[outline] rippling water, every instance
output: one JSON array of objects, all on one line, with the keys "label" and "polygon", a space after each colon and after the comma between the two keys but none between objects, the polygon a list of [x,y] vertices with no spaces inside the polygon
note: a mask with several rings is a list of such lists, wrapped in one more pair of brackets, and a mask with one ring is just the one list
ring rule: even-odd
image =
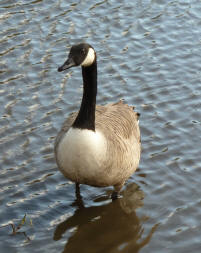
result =
[{"label": "rippling water", "polygon": [[[201,119],[201,67],[200,63],[201,47],[201,2],[193,0],[168,1],[162,0],[112,1],[79,1],[49,0],[23,1],[1,0],[0,5],[0,105],[1,110],[0,125],[0,252],[28,252],[108,252],[136,252],[151,253],[200,252],[201,208],[200,184],[201,150],[200,138]],[[130,104],[134,104],[141,115],[141,127],[143,151],[139,169],[127,183],[122,193],[123,197],[114,203],[108,198],[113,188],[103,188],[99,189],[87,186],[81,186],[82,201],[75,198],[74,185],[65,179],[56,168],[53,152],[54,139],[65,117],[71,112],[79,108],[82,92],[80,69],[74,69],[63,74],[57,73],[57,68],[65,59],[71,44],[86,40],[93,45],[98,55],[99,84],[98,103],[113,102],[123,98]],[[5,225],[12,223],[18,225],[26,213],[26,221],[14,236],[11,227]]]}]

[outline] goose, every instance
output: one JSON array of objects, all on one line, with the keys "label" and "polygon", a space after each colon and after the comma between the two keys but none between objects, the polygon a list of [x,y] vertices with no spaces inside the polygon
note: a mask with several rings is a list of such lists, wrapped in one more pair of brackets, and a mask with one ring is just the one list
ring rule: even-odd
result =
[{"label": "goose", "polygon": [[135,171],[139,164],[141,149],[139,122],[139,113],[134,111],[134,107],[126,104],[121,100],[115,103],[104,105],[96,105],[97,85],[97,58],[96,53],[93,47],[86,43],[80,43],[72,46],[69,53],[68,58],[57,70],[60,72],[75,66],[81,66],[82,70],[83,86],[83,94],[80,108],[78,112],[71,113],[64,123],[55,140],[55,156],[58,167],[65,177],[71,181],[75,182],[77,188],[80,184],[84,184],[97,187],[113,186],[114,188],[111,197],[113,200],[119,197],[119,193],[125,182]]}]

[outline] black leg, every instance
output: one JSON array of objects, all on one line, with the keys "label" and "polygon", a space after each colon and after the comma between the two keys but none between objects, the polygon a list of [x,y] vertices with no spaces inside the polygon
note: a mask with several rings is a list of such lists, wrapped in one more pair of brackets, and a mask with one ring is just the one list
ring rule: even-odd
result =
[{"label": "black leg", "polygon": [[119,195],[119,192],[117,191],[113,191],[112,196],[111,194],[111,198],[114,202],[114,200],[118,199]]},{"label": "black leg", "polygon": [[77,184],[76,182],[75,187],[76,201],[74,202],[78,207],[79,208],[83,208],[84,206],[83,202],[82,197],[80,194],[80,187],[78,182]]},{"label": "black leg", "polygon": [[80,192],[80,188],[79,183],[75,183],[75,188],[76,198],[81,198]]},{"label": "black leg", "polygon": [[120,184],[114,185],[114,190],[111,196],[112,200],[114,200],[118,199],[120,195],[119,194],[125,182],[125,181],[121,182]]}]

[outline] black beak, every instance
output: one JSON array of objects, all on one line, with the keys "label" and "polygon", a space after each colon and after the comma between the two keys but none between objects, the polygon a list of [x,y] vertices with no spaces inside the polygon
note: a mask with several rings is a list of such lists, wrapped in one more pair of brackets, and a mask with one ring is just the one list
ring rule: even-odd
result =
[{"label": "black beak", "polygon": [[70,68],[76,66],[76,65],[73,59],[72,58],[68,58],[66,62],[61,66],[58,68],[58,71],[61,72],[62,71]]}]

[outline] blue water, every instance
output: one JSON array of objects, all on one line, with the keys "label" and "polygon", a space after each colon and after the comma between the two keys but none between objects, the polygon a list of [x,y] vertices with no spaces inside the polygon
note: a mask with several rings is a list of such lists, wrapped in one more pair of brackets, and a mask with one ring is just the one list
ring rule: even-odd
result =
[{"label": "blue water", "polygon": [[[201,166],[200,146],[201,108],[201,68],[200,63],[201,41],[201,27],[200,22],[201,2],[193,0],[168,1],[162,0],[138,0],[129,3],[125,1],[66,1],[62,0],[18,1],[0,1],[0,5],[0,126],[0,253],[9,252],[58,252],[106,252],[179,253],[200,252],[201,206],[200,182],[201,178],[199,171]],[[53,147],[54,139],[68,113],[79,109],[82,93],[82,83],[79,67],[63,73],[57,73],[57,67],[63,63],[71,45],[82,41],[90,43],[96,50],[98,58],[98,103],[103,104],[117,101],[122,98],[128,103],[136,106],[136,110],[141,113],[140,124],[142,139],[142,154],[139,169],[128,181],[122,193],[122,198],[112,203],[109,197],[113,188],[97,188],[81,185],[82,202],[76,200],[74,184],[66,180],[57,169],[54,158]],[[13,236],[10,222],[17,227],[26,213],[26,221]]]}]

